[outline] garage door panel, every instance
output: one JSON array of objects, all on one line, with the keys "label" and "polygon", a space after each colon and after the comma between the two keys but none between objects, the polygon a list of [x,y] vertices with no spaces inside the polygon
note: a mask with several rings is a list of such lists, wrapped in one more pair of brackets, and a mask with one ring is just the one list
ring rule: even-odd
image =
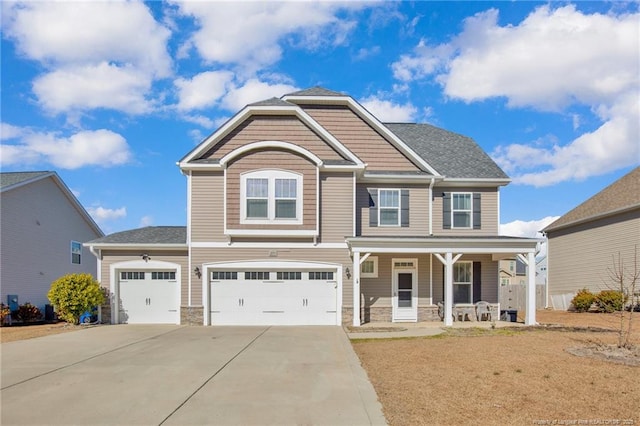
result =
[{"label": "garage door panel", "polygon": [[[273,282],[267,281],[241,280],[216,281],[210,282],[211,308],[211,324],[218,325],[337,325],[337,282],[318,280],[296,280]],[[244,277],[244,273],[240,272],[237,276]]]},{"label": "garage door panel", "polygon": [[119,322],[133,324],[179,324],[178,284],[176,280],[151,279],[151,272],[145,272],[145,279],[127,280],[120,280],[119,287],[119,295],[120,315]]}]

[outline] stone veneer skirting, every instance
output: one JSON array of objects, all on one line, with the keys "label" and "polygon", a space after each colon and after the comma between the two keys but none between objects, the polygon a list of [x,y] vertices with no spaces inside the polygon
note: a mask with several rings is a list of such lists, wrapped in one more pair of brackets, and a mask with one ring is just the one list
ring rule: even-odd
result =
[{"label": "stone veneer skirting", "polygon": [[[361,310],[361,323],[380,322],[392,322],[392,307],[363,307]],[[418,306],[418,322],[426,322],[441,321],[438,315],[438,308],[435,306]],[[351,307],[343,307],[342,312],[342,321],[343,325],[352,325],[353,319],[353,311]]]},{"label": "stone veneer skirting", "polygon": [[181,306],[180,311],[180,325],[203,325],[203,316],[204,306]]}]

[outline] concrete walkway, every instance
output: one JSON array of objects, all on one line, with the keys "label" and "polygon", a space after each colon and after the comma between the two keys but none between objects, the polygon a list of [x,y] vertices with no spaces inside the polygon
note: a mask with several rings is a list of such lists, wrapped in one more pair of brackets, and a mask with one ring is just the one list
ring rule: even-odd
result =
[{"label": "concrete walkway", "polygon": [[98,327],[35,339],[2,344],[1,409],[1,425],[109,424],[114,425],[194,425],[203,424],[286,425],[300,424],[353,425],[386,424],[377,396],[341,327],[200,327],[119,325]]}]

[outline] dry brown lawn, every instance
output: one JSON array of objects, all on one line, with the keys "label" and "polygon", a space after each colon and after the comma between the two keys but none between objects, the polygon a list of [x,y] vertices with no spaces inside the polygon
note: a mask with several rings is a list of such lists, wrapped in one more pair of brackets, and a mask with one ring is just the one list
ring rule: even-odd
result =
[{"label": "dry brown lawn", "polygon": [[[592,331],[567,331],[560,328],[537,328],[454,331],[445,335],[428,338],[354,341],[353,345],[376,390],[390,425],[438,424],[445,425],[486,424],[640,424],[640,368],[571,355],[565,349],[597,342],[603,344],[616,342],[617,336],[614,332]],[[620,321],[615,315],[540,311],[537,319],[541,323],[598,328],[614,328]],[[634,341],[640,345],[640,314],[634,316]]]},{"label": "dry brown lawn", "polygon": [[83,326],[75,325],[71,325],[63,322],[52,324],[33,325],[21,326],[6,326],[0,327],[0,342],[2,343],[33,338],[79,330]]}]

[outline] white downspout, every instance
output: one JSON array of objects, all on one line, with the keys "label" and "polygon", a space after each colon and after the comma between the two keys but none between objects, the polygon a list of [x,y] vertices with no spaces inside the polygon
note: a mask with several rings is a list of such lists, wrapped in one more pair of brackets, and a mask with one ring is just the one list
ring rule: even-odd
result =
[{"label": "white downspout", "polygon": [[429,209],[429,220],[428,224],[429,228],[429,235],[433,235],[433,219],[432,221],[433,213],[433,188],[435,181],[435,180],[432,176],[428,189],[429,203],[428,201]]}]

